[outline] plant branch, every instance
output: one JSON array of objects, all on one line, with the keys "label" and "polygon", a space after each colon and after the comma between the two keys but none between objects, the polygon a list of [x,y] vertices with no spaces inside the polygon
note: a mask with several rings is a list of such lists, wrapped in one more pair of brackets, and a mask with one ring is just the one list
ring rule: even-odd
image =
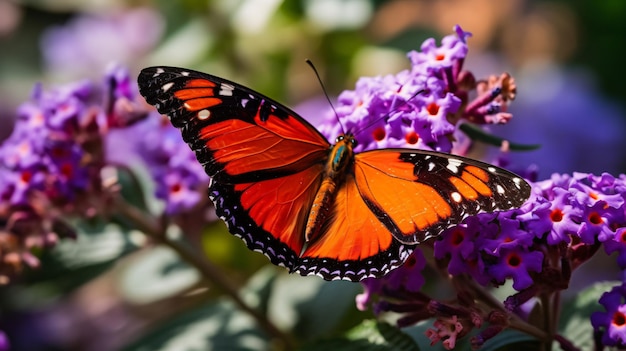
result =
[{"label": "plant branch", "polygon": [[148,236],[169,247],[175,251],[181,258],[194,267],[201,273],[203,277],[219,290],[231,298],[236,305],[255,319],[261,328],[263,328],[267,333],[281,342],[285,350],[294,348],[294,342],[290,336],[279,329],[262,313],[252,307],[241,298],[238,291],[238,287],[233,284],[220,270],[207,259],[191,247],[182,241],[171,240],[166,237],[164,226],[159,226],[160,221],[151,217],[142,211],[128,203],[118,195],[115,199],[116,210],[127,218],[132,221],[134,225]]},{"label": "plant branch", "polygon": [[493,308],[494,308],[506,313],[510,317],[509,326],[513,329],[515,329],[536,337],[541,340],[553,340],[548,338],[548,333],[541,329],[524,321],[517,315],[508,310],[491,294],[486,291],[483,287],[479,285],[473,280],[465,278],[465,285],[471,289],[478,300]]}]

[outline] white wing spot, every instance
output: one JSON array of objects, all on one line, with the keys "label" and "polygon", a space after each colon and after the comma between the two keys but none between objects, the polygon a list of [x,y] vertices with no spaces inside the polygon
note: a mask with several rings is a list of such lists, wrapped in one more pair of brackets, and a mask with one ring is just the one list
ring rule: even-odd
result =
[{"label": "white wing spot", "polygon": [[456,192],[452,192],[450,196],[454,202],[458,203],[462,202],[462,198],[463,199],[460,193]]},{"label": "white wing spot", "polygon": [[505,194],[506,191],[505,190],[502,186],[498,184],[496,188],[496,191],[500,194]]},{"label": "white wing spot", "polygon": [[182,71],[181,74],[183,76],[189,76],[190,72],[186,71]]},{"label": "white wing spot", "polygon": [[210,110],[204,109],[202,110],[200,110],[197,114],[198,119],[201,120],[205,120],[209,118],[211,114]]},{"label": "white wing spot", "polygon": [[157,68],[154,74],[153,73],[153,77],[157,77],[158,76],[162,73],[166,71],[162,68]]},{"label": "white wing spot", "polygon": [[164,84],[162,87],[163,92],[167,92],[174,84],[174,82],[171,82]]},{"label": "white wing spot", "polygon": [[435,164],[432,162],[431,161],[428,165],[428,170],[429,172],[433,170],[435,168]]},{"label": "white wing spot", "polygon": [[521,186],[521,179],[517,177],[516,177],[512,179],[517,188],[520,188]]},{"label": "white wing spot", "polygon": [[488,167],[487,170],[491,173],[496,173],[496,168],[492,167]]},{"label": "white wing spot", "polygon": [[464,162],[458,159],[450,158],[449,157],[447,168],[452,172],[456,174],[457,172],[458,174],[458,167],[462,165],[463,163]]},{"label": "white wing spot", "polygon": [[221,83],[219,94],[219,95],[226,96],[231,96],[233,95],[233,91],[235,88],[233,85],[225,83]]}]

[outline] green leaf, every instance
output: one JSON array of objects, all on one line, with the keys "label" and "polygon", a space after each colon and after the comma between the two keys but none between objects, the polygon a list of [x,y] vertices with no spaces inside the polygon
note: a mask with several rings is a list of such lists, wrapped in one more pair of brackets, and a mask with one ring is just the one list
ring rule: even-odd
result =
[{"label": "green leaf", "polygon": [[[498,147],[500,148],[505,139],[496,136],[488,133],[483,130],[475,125],[467,123],[462,123],[459,127],[469,138],[475,141],[480,141],[484,143]],[[509,142],[509,150],[514,151],[528,151],[537,149],[542,146],[538,144],[521,144],[517,143]]]},{"label": "green leaf", "polygon": [[602,307],[598,301],[603,293],[612,289],[613,287],[622,284],[618,281],[605,281],[598,282],[583,290],[574,296],[574,298],[563,305],[562,313],[560,318],[559,331],[561,335],[574,343],[574,345],[581,349],[591,349],[594,347],[593,340],[593,328],[590,321],[590,317],[593,312],[602,311]]},{"label": "green leaf", "polygon": [[335,327],[339,325],[343,318],[351,309],[355,309],[355,297],[362,289],[360,284],[343,281],[325,281],[316,276],[310,277],[303,277],[298,275],[280,274],[274,284],[268,304],[268,316],[280,328],[284,330],[291,330],[299,340],[310,340],[336,332]]},{"label": "green leaf", "polygon": [[39,269],[30,271],[26,278],[30,286],[44,284],[55,285],[44,288],[47,290],[66,293],[92,279],[109,268],[115,260],[137,249],[134,238],[143,235],[139,232],[128,230],[118,224],[112,223],[97,218],[92,220],[79,219],[71,222],[72,227],[76,228],[77,236],[75,240],[69,239],[60,240],[53,249],[43,251],[41,257],[41,265]]},{"label": "green leaf", "polygon": [[326,350],[365,351],[419,351],[420,349],[416,343],[406,334],[399,329],[385,322],[381,322],[373,320],[367,320],[351,330],[343,337],[328,339],[319,341],[305,345],[302,349],[304,351],[328,351]]},{"label": "green leaf", "polygon": [[483,351],[505,351],[503,350],[512,351],[517,350],[521,351],[532,350],[536,350],[540,349],[539,341],[533,337],[516,330],[507,329],[501,332],[486,342],[480,350]]},{"label": "green leaf", "polygon": [[146,304],[156,302],[179,294],[191,288],[201,281],[199,271],[185,263],[171,248],[164,246],[156,246],[133,257],[129,262],[125,262],[119,280],[121,293],[127,301],[136,304]]},{"label": "green leaf", "polygon": [[[122,226],[115,223],[105,221],[104,219],[97,218],[92,220],[77,220],[70,223],[77,229],[78,237],[74,240],[63,240],[52,250],[52,254],[62,265],[68,269],[102,263],[110,262],[136,249],[137,245],[132,240],[131,230],[127,229]],[[136,233],[138,236],[143,234]]]},{"label": "green leaf", "polygon": [[268,306],[268,302],[270,299],[272,293],[272,289],[277,278],[279,276],[278,271],[275,266],[266,265],[251,277],[248,280],[246,285],[241,292],[241,297],[245,300],[247,304],[256,309],[262,313],[267,314]]},{"label": "green leaf", "polygon": [[134,206],[143,210],[149,209],[146,200],[146,193],[152,193],[153,191],[152,187],[153,185],[148,174],[146,174],[145,170],[135,166],[131,166],[128,168],[118,167],[109,171],[115,172],[118,184],[121,186],[120,191],[121,196],[125,199],[125,201]]},{"label": "green leaf", "polygon": [[183,313],[159,326],[123,349],[125,351],[164,351],[168,350],[185,351],[218,350],[248,351],[255,350],[266,350],[270,348],[265,334],[257,328],[254,320],[248,315],[236,309],[230,301],[219,300]]},{"label": "green leaf", "polygon": [[49,303],[53,300],[69,293],[81,286],[95,279],[108,270],[117,259],[137,249],[136,245],[132,238],[143,234],[137,232],[129,231],[119,225],[96,218],[91,220],[79,219],[72,221],[71,225],[76,229],[77,235],[76,240],[66,239],[59,241],[55,247],[49,250],[43,250],[40,257],[41,264],[40,268],[27,271],[20,283],[11,285],[2,291],[4,296],[0,296],[0,307],[18,310],[26,310]]}]

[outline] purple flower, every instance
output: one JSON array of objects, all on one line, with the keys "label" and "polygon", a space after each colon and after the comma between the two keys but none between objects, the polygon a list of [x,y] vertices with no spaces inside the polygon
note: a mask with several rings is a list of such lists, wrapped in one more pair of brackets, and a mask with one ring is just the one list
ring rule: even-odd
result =
[{"label": "purple flower", "polygon": [[[485,236],[480,238],[479,244],[485,251],[492,255],[499,256],[501,250],[520,248],[526,249],[532,246],[534,237],[521,229],[520,220],[511,218],[511,214],[516,212],[503,212],[497,216],[497,221],[491,221],[485,225],[490,225],[493,229],[488,232],[494,233],[493,237]],[[480,215],[479,220],[484,218]]]},{"label": "purple flower", "polygon": [[434,245],[434,254],[436,259],[443,260],[447,260],[448,270],[449,273],[455,275],[467,273],[475,277],[480,283],[484,285],[488,284],[490,279],[484,273],[484,265],[477,250],[475,241],[482,232],[498,230],[491,224],[487,224],[486,226],[475,217],[470,217],[463,223],[444,231],[441,235],[440,240],[436,241]]},{"label": "purple flower", "polygon": [[200,185],[206,185],[206,183],[200,183],[198,177],[193,174],[184,174],[186,170],[182,169],[178,172],[169,172],[165,174],[162,181],[157,183],[156,196],[165,201],[166,205],[165,213],[173,214],[182,212],[195,206],[201,199]]},{"label": "purple flower", "polygon": [[580,217],[582,214],[582,209],[571,205],[570,201],[571,193],[565,188],[555,187],[546,194],[549,198],[538,196],[532,199],[530,207],[533,207],[518,217],[524,222],[525,230],[537,237],[541,238],[547,235],[546,240],[549,245],[555,245],[562,242],[569,242],[571,235],[578,232],[580,225]]},{"label": "purple flower", "polygon": [[135,147],[147,166],[156,185],[155,195],[160,199],[165,201],[165,213],[170,214],[176,214],[192,208],[199,203],[203,196],[204,190],[208,183],[208,178],[202,166],[197,162],[194,154],[180,137],[180,132],[170,124],[168,120],[155,112],[137,126],[144,136]]},{"label": "purple flower", "polygon": [[8,338],[4,332],[0,330],[0,351],[8,351],[11,349],[10,344]]},{"label": "purple flower", "polygon": [[605,308],[605,312],[594,312],[591,317],[591,322],[595,330],[602,335],[602,343],[607,346],[617,346],[622,347],[626,346],[626,284],[614,287],[611,291],[605,292],[599,300],[600,304]]},{"label": "purple flower", "polygon": [[427,71],[438,71],[450,68],[461,60],[464,60],[468,51],[467,38],[471,37],[471,33],[463,31],[459,25],[454,25],[455,34],[447,36],[442,39],[442,44],[439,48],[436,44],[435,39],[431,38],[427,39],[421,46],[421,52],[411,51],[408,55],[414,67]]},{"label": "purple flower", "polygon": [[611,254],[614,252],[618,252],[617,263],[622,270],[626,269],[626,228],[617,228],[616,232],[612,238],[604,242],[604,248],[607,254]]},{"label": "purple flower", "polygon": [[134,79],[131,79],[127,68],[117,64],[113,64],[108,67],[104,81],[105,91],[109,93],[105,97],[103,110],[106,117],[107,125],[112,128],[120,128],[127,127],[144,119],[148,113],[145,106],[145,102],[137,93],[138,87]]},{"label": "purple flower", "polygon": [[533,280],[530,275],[530,272],[541,272],[544,256],[542,252],[534,251],[529,251],[517,248],[506,248],[500,252],[498,261],[489,265],[487,272],[496,282],[503,283],[508,278],[512,278],[513,282],[513,288],[519,291],[528,287],[533,284]]}]

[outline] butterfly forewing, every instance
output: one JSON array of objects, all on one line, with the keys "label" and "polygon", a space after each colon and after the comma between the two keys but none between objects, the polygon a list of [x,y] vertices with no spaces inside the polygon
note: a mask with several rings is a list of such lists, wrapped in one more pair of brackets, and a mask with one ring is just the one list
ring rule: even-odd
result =
[{"label": "butterfly forewing", "polygon": [[268,98],[227,80],[195,71],[171,67],[153,67],[142,70],[138,80],[141,94],[162,113],[167,115],[175,126],[181,129],[184,139],[196,153],[198,159],[205,167],[208,174],[217,181],[235,183],[274,178],[304,170],[314,163],[323,163],[327,156],[330,145],[318,131],[292,111]]},{"label": "butterfly forewing", "polygon": [[422,150],[387,149],[365,152],[356,155],[355,168],[356,182],[360,193],[369,207],[387,227],[397,240],[407,244],[418,244],[440,233],[447,228],[460,222],[468,216],[480,213],[511,209],[522,205],[530,195],[530,185],[513,173],[486,163],[463,157]]}]

